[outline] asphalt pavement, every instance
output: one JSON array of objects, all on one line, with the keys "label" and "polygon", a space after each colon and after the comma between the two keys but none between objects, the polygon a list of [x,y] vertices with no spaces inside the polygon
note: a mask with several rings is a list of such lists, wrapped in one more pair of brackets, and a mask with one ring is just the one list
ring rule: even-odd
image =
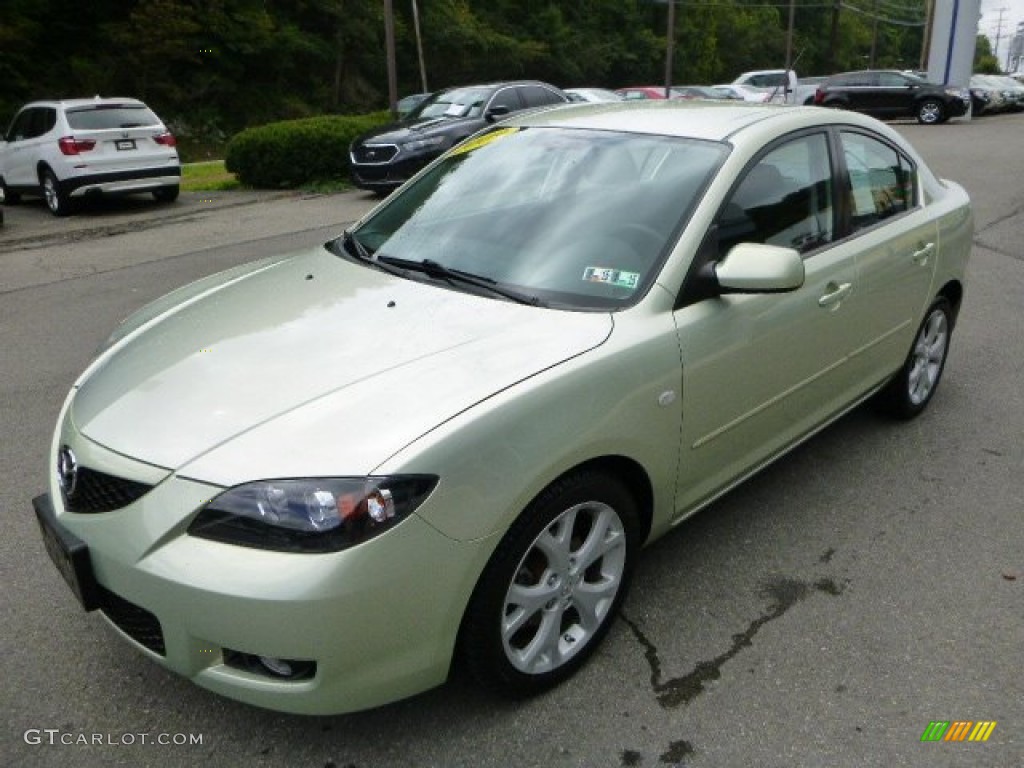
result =
[{"label": "asphalt pavement", "polygon": [[[860,408],[647,549],[622,616],[593,660],[575,678],[544,696],[518,703],[496,700],[457,675],[447,685],[402,703],[348,716],[300,717],[264,711],[217,697],[158,667],[117,637],[96,614],[83,614],[43,551],[29,500],[44,489],[53,424],[68,387],[115,324],[135,308],[185,282],[259,256],[316,245],[336,233],[378,201],[360,192],[327,195],[239,192],[185,194],[171,206],[141,200],[102,205],[68,219],[54,219],[37,202],[9,208],[0,237],[0,505],[6,527],[0,541],[0,581],[3,585],[0,655],[6,662],[0,696],[0,766],[309,766],[314,768],[485,767],[518,768],[956,766],[1015,768],[1024,765],[1024,199],[1024,113],[931,127],[898,124],[936,171],[965,185],[975,202],[976,232],[967,293],[942,385],[928,411],[914,422],[895,424]],[[986,743],[920,741],[932,721],[996,722]]]}]

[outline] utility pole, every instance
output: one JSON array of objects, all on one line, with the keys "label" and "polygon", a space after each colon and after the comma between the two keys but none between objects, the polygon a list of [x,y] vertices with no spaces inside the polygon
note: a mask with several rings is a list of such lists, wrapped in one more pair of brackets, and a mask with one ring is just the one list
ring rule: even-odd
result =
[{"label": "utility pole", "polygon": [[999,55],[999,45],[1002,37],[1003,19],[1004,14],[1010,9],[1003,7],[1005,8],[998,9],[999,18],[997,24],[995,40],[995,45],[993,53],[994,58],[998,61]]},{"label": "utility pole", "polygon": [[831,64],[830,68],[832,72],[836,72],[838,68],[839,27],[841,3],[841,0],[834,0],[834,5],[833,7],[830,40],[830,60]]},{"label": "utility pole", "polygon": [[667,33],[665,76],[665,98],[669,99],[671,95],[671,91],[673,68],[674,42],[675,26],[675,0],[668,0]]},{"label": "utility pole", "polygon": [[389,109],[394,117],[397,117],[397,79],[395,45],[394,21],[392,0],[383,0],[385,21],[385,34]]},{"label": "utility pole", "polygon": [[873,0],[872,7],[872,41],[870,55],[870,61],[869,68],[874,69],[876,65],[876,57],[878,34],[878,0]]},{"label": "utility pole", "polygon": [[792,59],[795,13],[795,6],[796,0],[790,0],[789,7],[788,25],[786,43],[785,68],[788,72],[792,67]]},{"label": "utility pole", "polygon": [[934,20],[934,0],[926,0],[926,17],[922,47],[919,65],[919,70],[924,71],[928,70],[928,62],[930,51],[932,31]]},{"label": "utility pole", "polygon": [[425,66],[418,10],[418,4],[417,0],[412,0],[412,10],[416,42],[422,89],[424,93],[429,91]]}]

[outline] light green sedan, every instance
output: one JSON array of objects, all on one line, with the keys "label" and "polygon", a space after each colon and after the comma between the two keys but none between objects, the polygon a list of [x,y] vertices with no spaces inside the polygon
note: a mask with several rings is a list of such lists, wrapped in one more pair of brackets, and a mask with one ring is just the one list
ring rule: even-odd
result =
[{"label": "light green sedan", "polygon": [[192,284],[139,311],[118,329],[67,396],[53,440],[49,492],[33,501],[49,553],[86,610],[98,609],[128,641],[154,660],[215,692],[263,707],[302,713],[336,713],[377,706],[441,684],[456,660],[498,693],[518,696],[543,690],[571,676],[599,646],[625,596],[640,549],[869,397],[901,419],[918,415],[935,395],[961,303],[973,225],[968,197],[956,183],[938,180],[897,133],[869,117],[833,110],[669,101],[559,107],[502,122],[453,148],[336,240],[306,252],[258,262]]}]

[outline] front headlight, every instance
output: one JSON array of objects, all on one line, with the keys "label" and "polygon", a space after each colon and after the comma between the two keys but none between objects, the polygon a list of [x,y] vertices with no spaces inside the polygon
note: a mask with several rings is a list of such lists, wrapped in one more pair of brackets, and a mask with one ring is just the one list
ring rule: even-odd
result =
[{"label": "front headlight", "polygon": [[414,152],[429,149],[439,149],[443,147],[447,140],[443,135],[434,137],[421,139],[405,142],[401,145],[402,149],[409,152]]},{"label": "front headlight", "polygon": [[316,553],[335,552],[363,542],[395,526],[415,510],[437,485],[438,477],[426,475],[408,475],[392,477],[289,479],[252,482],[229,489],[203,505],[188,529],[189,535],[237,545],[286,552]]}]

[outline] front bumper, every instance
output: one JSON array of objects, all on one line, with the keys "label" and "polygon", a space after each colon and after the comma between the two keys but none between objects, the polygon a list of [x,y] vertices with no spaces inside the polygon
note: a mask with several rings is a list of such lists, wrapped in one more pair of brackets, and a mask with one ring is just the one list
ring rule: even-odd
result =
[{"label": "front bumper", "polygon": [[373,164],[350,162],[351,179],[354,185],[358,188],[377,192],[392,191],[400,186],[442,153],[439,152],[427,155],[405,156],[401,159],[394,162]]},{"label": "front bumper", "polygon": [[[453,542],[414,514],[390,531],[362,545],[337,553],[314,555],[272,552],[207,541],[184,533],[192,516],[180,510],[194,510],[220,489],[171,474],[134,503],[114,511],[89,514],[68,513],[58,490],[33,500],[40,515],[48,515],[58,531],[79,540],[88,550],[88,575],[96,582],[92,604],[128,639],[153,660],[219,694],[262,707],[304,714],[342,713],[381,705],[433,687],[446,680],[462,612],[494,542]],[[298,660],[315,663],[315,673],[302,679],[283,679],[237,664],[238,657]],[[47,548],[57,563],[52,540]]]}]

